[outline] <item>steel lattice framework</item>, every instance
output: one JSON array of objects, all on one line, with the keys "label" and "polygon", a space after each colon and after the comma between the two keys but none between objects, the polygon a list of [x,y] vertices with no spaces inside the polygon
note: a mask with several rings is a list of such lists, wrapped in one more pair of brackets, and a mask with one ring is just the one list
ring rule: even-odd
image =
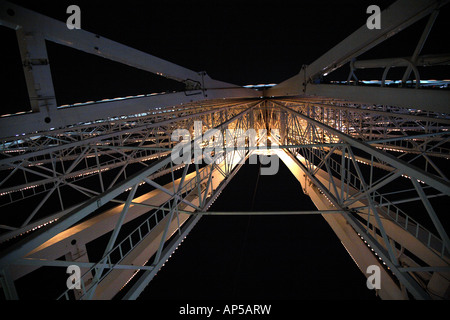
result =
[{"label": "steel lattice framework", "polygon": [[[244,214],[240,212],[211,212],[207,210],[249,157],[262,152],[280,158],[299,181],[303,190],[313,201],[319,211],[279,212],[254,212],[250,214],[321,214],[336,234],[364,274],[370,265],[379,266],[382,273],[379,296],[384,299],[448,299],[450,275],[450,240],[441,220],[444,206],[436,207],[436,201],[449,205],[450,183],[446,174],[450,152],[450,92],[446,90],[428,90],[421,88],[418,66],[449,64],[448,55],[420,56],[421,50],[441,7],[449,1],[417,0],[399,0],[383,12],[383,29],[369,30],[363,26],[311,64],[303,67],[297,75],[277,85],[260,91],[214,80],[203,72],[198,73],[83,30],[70,31],[63,23],[7,2],[0,2],[0,24],[16,30],[32,111],[0,118],[0,239],[5,250],[0,255],[1,284],[8,300],[19,298],[14,281],[43,266],[80,266],[82,271],[81,289],[59,292],[61,299],[111,299],[137,274],[139,279],[126,291],[125,299],[136,299],[169,257],[202,216],[208,214]],[[60,106],[56,102],[45,44],[47,40],[128,65],[186,84],[185,91],[134,96]],[[429,20],[412,57],[355,60],[363,53],[423,18]],[[188,129],[194,138],[187,145],[191,151],[200,140],[203,150],[218,143],[212,138],[200,139],[196,120],[201,122],[201,135],[214,128],[223,133],[223,148],[215,149],[213,162],[198,164],[194,152],[186,163],[174,163],[170,153],[180,141],[172,141],[171,134],[177,129]],[[357,78],[357,69],[380,68],[385,69],[380,87],[363,85]],[[320,79],[346,64],[350,64],[349,85],[323,84]],[[108,239],[99,261],[89,261],[86,244],[106,234]],[[403,88],[386,87],[387,74],[391,67],[407,67],[401,82]],[[404,204],[412,204],[423,209],[421,218],[429,220],[434,230],[427,230]],[[267,135],[258,135],[255,146],[243,134],[250,129],[268,129]],[[125,236],[119,236],[122,226],[129,221],[138,221],[135,228]],[[244,148],[226,148],[227,144],[242,138]],[[414,87],[408,88],[410,73],[415,77]],[[167,183],[162,185],[154,180],[165,176]]]}]

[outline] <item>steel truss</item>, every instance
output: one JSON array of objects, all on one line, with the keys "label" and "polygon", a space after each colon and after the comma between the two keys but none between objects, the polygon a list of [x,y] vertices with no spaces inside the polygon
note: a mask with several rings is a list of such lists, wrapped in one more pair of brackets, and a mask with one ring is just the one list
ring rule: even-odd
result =
[{"label": "steel truss", "polygon": [[[219,102],[212,107],[204,106],[201,111],[188,105],[178,112],[164,110],[155,112],[151,116],[140,118],[139,121],[123,119],[117,123],[113,121],[87,126],[78,127],[74,130],[59,130],[55,133],[51,131],[43,133],[39,136],[27,136],[6,148],[9,154],[18,154],[0,160],[3,178],[0,184],[3,201],[1,205],[5,207],[32,198],[39,198],[40,201],[28,216],[16,226],[4,224],[0,228],[10,231],[2,235],[3,240],[37,227],[44,221],[50,221],[56,219],[73,207],[66,204],[63,195],[65,189],[69,187],[86,197],[90,198],[110,188],[128,176],[127,168],[135,164],[131,171],[136,170],[136,163],[141,167],[147,167],[156,160],[169,155],[174,144],[169,133],[178,128],[193,128],[194,121],[200,121],[211,128],[216,124],[228,119],[249,105],[247,102],[223,103]],[[58,194],[59,211],[52,215],[34,219],[53,194]],[[154,173],[153,179],[171,170],[167,166]]]},{"label": "steel truss", "polygon": [[[435,286],[435,279],[439,279],[439,285],[448,280],[449,247],[449,238],[429,199],[440,197],[447,198],[450,194],[449,183],[447,179],[425,171],[403,160],[375,147],[376,141],[367,136],[367,142],[358,140],[327,125],[325,121],[316,120],[304,114],[309,110],[300,105],[297,111],[281,102],[273,101],[274,105],[289,123],[287,132],[280,144],[285,145],[293,144],[294,148],[285,148],[293,163],[289,167],[298,166],[304,173],[296,175],[309,195],[315,192],[323,195],[326,199],[322,206],[314,201],[320,210],[344,210],[346,214],[340,214],[360,237],[370,245],[365,250],[375,252],[383,263],[393,272],[400,283],[396,294],[392,289],[388,294],[380,290],[381,297],[402,297],[401,291],[404,286],[416,298],[425,298],[438,292]],[[438,235],[435,235],[401,209],[401,203],[421,202],[423,213],[427,212]],[[313,147],[298,146],[306,140],[313,142]],[[357,256],[346,242],[342,239],[351,256]],[[409,272],[411,266],[417,273]],[[327,220],[334,219],[325,214]],[[309,183],[314,186],[311,190]]]},{"label": "steel truss", "polygon": [[[280,212],[256,212],[251,214],[321,214],[365,275],[368,265],[378,265],[382,272],[382,284],[377,293],[382,299],[448,299],[450,279],[450,241],[443,223],[442,203],[448,204],[450,193],[447,165],[450,154],[449,134],[450,120],[448,91],[421,89],[418,66],[446,64],[448,55],[419,55],[440,9],[448,1],[398,1],[383,12],[384,28],[370,31],[364,26],[289,80],[262,92],[214,80],[202,72],[195,72],[88,32],[69,32],[65,24],[7,2],[1,2],[0,23],[16,30],[32,109],[27,113],[0,117],[0,240],[5,248],[0,256],[0,280],[7,299],[20,298],[13,281],[43,266],[63,267],[78,265],[81,269],[80,289],[69,289],[54,296],[60,299],[111,299],[126,286],[125,299],[136,299],[203,215],[231,215],[243,212],[208,212],[209,208],[248,158],[260,149],[283,160],[317,207],[318,211]],[[55,97],[45,45],[46,40],[51,41],[135,67],[185,84],[185,91],[125,97],[60,106]],[[356,60],[359,55],[426,16],[428,22],[411,57]],[[187,162],[175,162],[172,155],[179,142],[171,138],[176,129],[187,129],[191,136],[184,150],[191,151]],[[364,68],[385,68],[380,87],[363,86],[356,75]],[[321,79],[346,63],[350,66],[349,85],[321,84]],[[401,80],[403,88],[386,88],[387,73],[393,67],[407,68]],[[98,260],[90,261],[87,246],[104,235],[108,239]],[[251,145],[248,134],[249,129],[266,129],[268,134],[257,135],[257,144]],[[214,136],[204,136],[212,128],[222,133],[221,147]],[[122,236],[123,226],[135,221],[135,227]],[[406,88],[411,73],[415,78],[415,88]],[[229,148],[238,140],[245,144]],[[205,163],[205,157],[213,157],[214,161]]]}]

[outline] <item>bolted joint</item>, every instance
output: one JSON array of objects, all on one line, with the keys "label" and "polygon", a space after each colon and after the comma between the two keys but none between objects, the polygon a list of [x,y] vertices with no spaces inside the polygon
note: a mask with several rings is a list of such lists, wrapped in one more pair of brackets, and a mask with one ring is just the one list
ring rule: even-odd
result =
[{"label": "bolted joint", "polygon": [[186,91],[187,90],[201,90],[202,88],[201,83],[197,81],[189,79],[188,79],[184,81]]}]

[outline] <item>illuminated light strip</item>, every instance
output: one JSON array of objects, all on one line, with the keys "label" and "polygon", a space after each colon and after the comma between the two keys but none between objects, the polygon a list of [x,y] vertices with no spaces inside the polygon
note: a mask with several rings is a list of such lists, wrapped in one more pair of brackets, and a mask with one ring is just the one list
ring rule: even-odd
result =
[{"label": "illuminated light strip", "polygon": [[11,149],[13,150],[9,149],[11,150],[2,150],[2,153],[10,153],[21,152],[25,152],[28,150],[24,149]]},{"label": "illuminated light strip", "polygon": [[356,265],[357,265],[360,270],[364,271],[358,264],[357,262],[351,254],[350,252],[346,247],[342,241],[340,241],[343,246]]},{"label": "illuminated light strip", "polygon": [[16,190],[12,190],[0,193],[0,196],[2,196],[13,193],[14,192],[18,192],[27,190],[32,189],[41,185],[35,185],[26,187]]},{"label": "illuminated light strip", "polygon": [[[138,161],[138,162],[142,161],[146,161],[155,159],[165,155],[155,155],[142,159],[134,159],[134,161]],[[98,172],[98,170],[93,170],[95,171],[91,171],[84,173],[82,173],[76,176],[72,176],[68,178],[70,178],[84,176],[82,175],[94,174]],[[38,166],[45,164],[43,162],[39,162],[37,163],[33,163],[27,164],[27,167]],[[95,155],[89,155],[85,158],[90,158],[95,157]],[[105,168],[101,169],[101,173],[103,171],[109,170],[109,168]],[[102,144],[98,144],[96,145],[103,146]],[[12,169],[14,168],[10,168],[8,169]]]},{"label": "illuminated light strip", "polygon": [[6,239],[5,239],[2,241],[0,243],[3,243],[23,235],[27,234],[43,227],[49,224],[56,222],[59,218],[55,218],[55,219],[48,221],[42,224],[27,230],[21,233]]},{"label": "illuminated light strip", "polygon": [[[378,255],[375,251],[359,233],[358,234],[364,242],[379,259],[381,262],[382,260],[383,265],[387,265],[386,264],[382,259],[382,258],[378,256]],[[317,190],[334,206],[334,205],[327,196],[321,189],[316,186]],[[426,182],[424,182],[420,180],[416,180],[424,184]],[[298,155],[297,157],[298,157],[305,159],[302,156]],[[401,175],[408,178],[410,178],[409,177],[405,175]],[[314,168],[317,168],[315,167],[317,166],[313,165]],[[387,267],[389,270],[391,269],[387,266]],[[392,272],[391,270],[392,274],[395,274]],[[408,217],[406,214],[405,215]]]},{"label": "illuminated light strip", "polygon": [[95,170],[83,173],[77,174],[79,175],[71,176],[70,176],[65,179],[71,179],[84,176],[95,174],[101,172],[107,171],[111,169],[108,168],[103,168],[99,170]]},{"label": "illuminated light strip", "polygon": [[[183,112],[187,113],[193,110],[199,109],[199,107],[195,105],[186,107],[180,107],[177,105],[175,106],[171,106],[163,107],[168,110],[163,110],[155,112],[138,113],[130,115],[126,115],[105,119],[101,119],[94,121],[90,121],[82,123],[75,125],[68,126],[65,130],[72,128],[75,128],[79,125],[87,126],[98,123],[108,123],[114,125],[114,121],[121,120],[125,120],[129,119],[133,121],[145,122],[145,120],[154,120],[155,115],[161,115],[168,112]],[[101,133],[94,132],[89,134],[97,135]],[[87,103],[78,103],[75,105],[81,105]],[[143,95],[133,96],[136,97],[141,97],[145,95]],[[62,107],[70,107],[70,105],[65,105]],[[126,98],[115,98],[121,100]],[[19,137],[19,133],[14,136]],[[13,151],[4,151],[7,152],[15,152]],[[159,110],[163,108],[155,108]],[[29,133],[34,135],[37,133]],[[49,129],[54,131],[54,128]],[[109,99],[110,101],[115,99]],[[8,114],[3,116],[9,116]],[[62,128],[57,130],[63,130]],[[79,133],[83,135],[83,132]],[[22,135],[26,135],[24,132]],[[130,125],[129,123],[125,125]],[[19,143],[26,142],[23,141]]]},{"label": "illuminated light strip", "polygon": [[[397,149],[387,148],[385,147],[375,146],[375,148],[383,150],[386,150],[395,152],[408,153],[412,151],[406,151]],[[446,157],[445,158],[446,160],[450,159],[450,155]],[[413,152],[415,152],[419,153],[420,151],[416,150],[418,151],[413,150]],[[417,141],[416,139],[415,141]]]},{"label": "illuminated light strip", "polygon": [[[356,161],[367,165],[371,165],[371,163],[356,159],[355,159]],[[411,177],[407,175],[402,174],[402,178],[403,177],[410,179]],[[425,182],[421,180],[417,179],[415,179],[419,182],[423,184],[425,184]],[[345,158],[352,160],[352,158],[347,155],[345,155]],[[314,169],[315,168],[317,167],[313,165]],[[378,147],[376,148],[380,148],[382,149],[384,148]],[[359,179],[356,175],[353,176],[357,177]],[[360,179],[359,181],[361,182]],[[393,151],[395,151],[394,149]]]},{"label": "illuminated light strip", "polygon": [[[130,191],[133,187],[130,187],[126,189],[123,191],[126,192]],[[138,184],[138,186],[140,186],[146,183],[144,181]]]},{"label": "illuminated light strip", "polygon": [[[171,252],[169,256],[159,269],[158,272],[159,272],[164,265],[168,262],[169,258],[171,258],[173,254],[178,248],[187,236],[189,234],[188,232],[185,236],[172,252]],[[141,269],[137,269],[133,274],[123,285],[119,290],[120,291],[132,280]],[[176,228],[168,238],[172,237],[177,231],[178,233],[179,228]],[[182,167],[176,168],[175,167],[174,171],[182,168],[185,166],[180,166]],[[142,181],[144,182],[139,183],[139,186],[145,184],[146,182]],[[143,265],[147,264],[149,260],[146,260]],[[129,188],[124,191],[128,191],[132,189],[132,187]],[[190,182],[188,182],[183,188],[187,186]],[[136,245],[133,249],[136,248],[137,244]],[[131,251],[127,253],[128,255]],[[157,274],[156,272],[155,277]],[[220,193],[219,191],[219,193],[218,196]]]},{"label": "illuminated light strip", "polygon": [[[158,273],[165,265],[175,252],[181,245],[189,234],[189,231],[180,242],[170,254],[169,256],[166,260],[158,270],[155,274],[154,276],[155,278]],[[137,269],[133,274],[125,283],[120,289],[119,291],[121,291],[136,275],[142,269]],[[178,233],[179,228],[176,228],[168,238],[168,239],[172,237],[177,231]],[[144,263],[143,265],[145,266],[148,263],[149,259],[147,259]]]},{"label": "illuminated light strip", "polygon": [[[375,256],[377,256],[380,261],[386,266],[388,270],[390,270],[393,275],[395,275],[394,274],[382,259],[375,251],[360,234],[361,233],[357,233],[359,237],[363,240],[367,247],[373,252]],[[323,191],[319,188],[317,188],[320,193],[334,206],[333,204]],[[341,241],[342,244],[357,266],[359,267],[358,263],[356,261],[345,246]]]},{"label": "illuminated light strip", "polygon": [[377,252],[372,248],[371,247],[363,237],[360,233],[357,233],[359,237],[363,240],[364,244],[366,244],[367,247],[371,249],[371,250],[374,254],[382,263],[384,265],[385,265],[388,270],[391,271],[392,274],[395,275],[394,273],[386,263],[380,256],[378,256]]},{"label": "illuminated light strip", "polygon": [[[402,177],[404,177],[408,179],[411,179],[411,177],[407,175],[402,174]],[[421,180],[417,179],[416,178],[417,181],[423,184],[425,184],[425,182]]]},{"label": "illuminated light strip", "polygon": [[[0,196],[2,196],[16,192],[18,192],[36,188],[36,187],[43,186],[43,185],[53,183],[53,181],[51,181],[49,182],[40,184],[26,187],[15,190],[12,190],[0,193]],[[95,174],[100,172],[104,172],[110,170],[109,168],[101,168],[103,169],[91,171],[83,173],[73,176],[66,177],[66,179],[71,179],[85,176]]]}]

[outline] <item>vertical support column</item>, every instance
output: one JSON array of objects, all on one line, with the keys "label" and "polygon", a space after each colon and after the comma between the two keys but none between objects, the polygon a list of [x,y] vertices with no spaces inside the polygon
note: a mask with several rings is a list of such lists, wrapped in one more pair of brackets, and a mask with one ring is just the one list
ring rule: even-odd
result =
[{"label": "vertical support column", "polygon": [[9,267],[8,266],[4,267],[6,268],[0,269],[0,283],[5,295],[6,300],[18,300],[18,295],[14,284],[14,280],[10,277],[9,271]]},{"label": "vertical support column", "polygon": [[[420,197],[424,206],[426,209],[432,221],[434,226],[439,234],[443,242],[443,244],[447,249],[450,253],[450,239],[446,231],[440,221],[433,207],[425,193],[416,178],[410,177],[410,180]],[[445,251],[443,249],[442,253]]]},{"label": "vertical support column", "polygon": [[[109,264],[109,268],[111,266],[111,262],[110,257],[108,254],[113,247],[116,241],[120,231],[133,199],[139,184],[135,184],[131,189],[126,201],[118,218],[115,226],[104,251],[102,261],[101,259],[102,264]],[[106,266],[101,266],[95,269],[95,276],[92,281],[92,287],[88,289],[87,295],[87,299],[91,300],[95,293],[95,291],[100,281],[101,275]]]},{"label": "vertical support column", "polygon": [[[439,10],[434,10],[431,14],[426,25],[424,30],[412,56],[411,61],[413,64],[417,64],[417,59],[422,49],[434,23],[439,13]],[[410,75],[412,70],[412,66],[408,65],[407,69],[404,74],[402,78],[402,86],[405,86],[408,79]]]},{"label": "vertical support column", "polygon": [[[72,246],[69,252],[65,256],[66,261],[83,262],[89,262],[89,260],[86,246],[77,242],[76,240],[72,240]],[[91,271],[87,276],[83,277],[81,281],[84,281],[84,287],[89,289],[89,285],[92,283],[93,277]],[[83,295],[83,291],[80,289],[74,289],[74,294],[77,301]],[[88,271],[88,268],[80,268],[82,276]]]},{"label": "vertical support column", "polygon": [[287,134],[287,113],[284,111],[280,111],[280,133],[281,144],[287,144],[286,138]]},{"label": "vertical support column", "polygon": [[51,74],[44,36],[40,33],[36,31],[32,31],[19,28],[16,32],[25,77],[31,106],[33,112],[44,112],[44,122],[50,123],[52,118],[52,112],[56,110],[57,104]]}]

